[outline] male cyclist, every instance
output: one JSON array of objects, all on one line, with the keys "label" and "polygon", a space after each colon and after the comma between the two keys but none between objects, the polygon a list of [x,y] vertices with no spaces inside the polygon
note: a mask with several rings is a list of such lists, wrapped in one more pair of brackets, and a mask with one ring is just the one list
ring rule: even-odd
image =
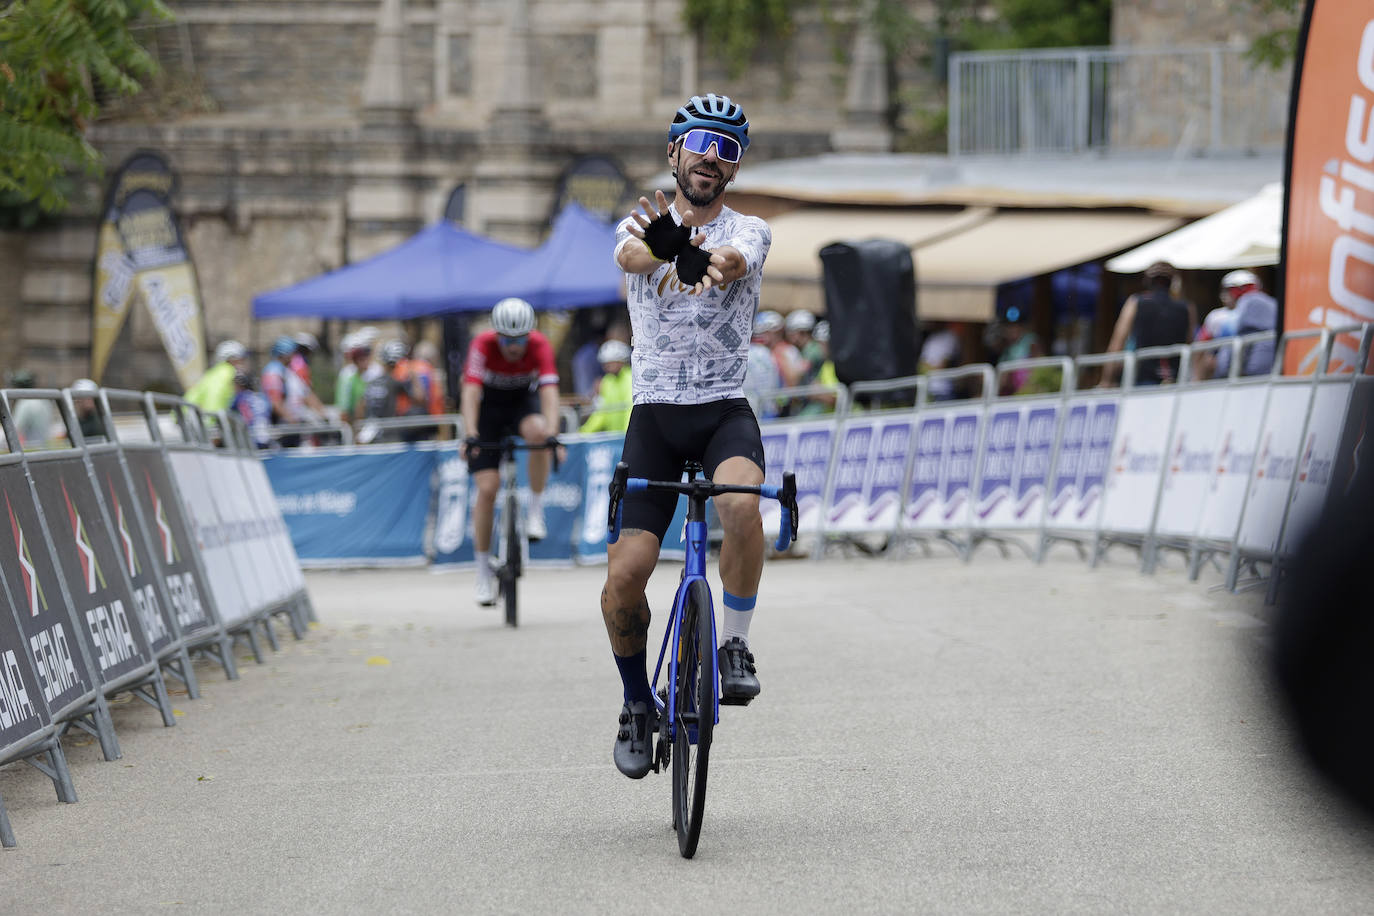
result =
[{"label": "male cyclist", "polygon": [[[678,185],[671,205],[661,190],[618,226],[614,259],[627,276],[627,296],[633,332],[633,406],[622,454],[632,477],[677,481],[687,458],[701,463],[708,478],[720,484],[757,485],[764,480],[764,456],[758,422],[742,392],[754,313],[758,305],[762,267],[771,243],[771,232],[763,220],[724,207],[723,195],[749,142],[748,123],[740,106],[723,95],[692,96],[677,112],[668,130],[667,160]],[[656,712],[647,675],[646,641],[651,612],[644,592],[677,501],[676,493],[655,491],[627,494],[624,499],[622,536],[608,550],[608,575],[600,603],[625,693],[612,755],[619,770],[631,778],[641,778],[650,770]],[[724,698],[746,703],[761,691],[747,641],[764,555],[764,539],[757,495],[725,494],[713,498],[725,534],[720,556],[724,611],[719,663]]]},{"label": "male cyclist", "polygon": [[[477,335],[471,343],[461,384],[460,409],[468,435],[464,453],[478,492],[472,516],[477,570],[476,601],[485,607],[496,603],[497,584],[489,560],[494,505],[499,485],[500,450],[476,446],[476,442],[494,442],[516,434],[532,445],[542,445],[555,437],[559,416],[558,377],[551,343],[535,329],[535,315],[532,306],[523,299],[512,297],[498,301],[491,314],[492,328]],[[546,533],[541,501],[550,466],[547,450],[530,451],[528,467],[530,494],[525,528],[530,539],[542,539]]]}]

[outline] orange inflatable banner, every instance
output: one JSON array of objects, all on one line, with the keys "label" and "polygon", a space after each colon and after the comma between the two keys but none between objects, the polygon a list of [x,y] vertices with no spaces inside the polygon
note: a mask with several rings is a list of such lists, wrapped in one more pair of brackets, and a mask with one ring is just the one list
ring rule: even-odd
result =
[{"label": "orange inflatable banner", "polygon": [[[1291,332],[1374,322],[1374,3],[1345,0],[1309,0],[1294,77],[1283,244],[1283,275],[1284,331]],[[1310,374],[1317,369],[1316,339],[1295,341],[1288,349],[1283,370],[1289,374]],[[1358,336],[1340,333],[1332,345],[1330,371],[1349,371],[1358,357]]]}]

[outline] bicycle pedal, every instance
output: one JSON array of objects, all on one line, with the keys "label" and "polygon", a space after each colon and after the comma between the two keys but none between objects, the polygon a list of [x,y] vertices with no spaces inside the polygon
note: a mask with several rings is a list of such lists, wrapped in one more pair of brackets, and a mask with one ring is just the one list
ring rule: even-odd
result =
[{"label": "bicycle pedal", "polygon": [[754,697],[734,697],[723,695],[719,699],[719,704],[723,706],[748,706]]}]

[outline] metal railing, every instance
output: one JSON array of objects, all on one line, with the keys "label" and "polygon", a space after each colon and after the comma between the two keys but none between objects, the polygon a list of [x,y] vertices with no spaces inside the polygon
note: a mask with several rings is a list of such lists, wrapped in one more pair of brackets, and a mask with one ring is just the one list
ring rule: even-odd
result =
[{"label": "metal railing", "polygon": [[951,155],[1022,155],[1103,152],[1240,152],[1281,150],[1285,139],[1291,67],[1276,70],[1250,61],[1242,49],[1218,46],[1181,49],[1082,48],[1005,52],[964,52],[950,55],[948,148]]}]

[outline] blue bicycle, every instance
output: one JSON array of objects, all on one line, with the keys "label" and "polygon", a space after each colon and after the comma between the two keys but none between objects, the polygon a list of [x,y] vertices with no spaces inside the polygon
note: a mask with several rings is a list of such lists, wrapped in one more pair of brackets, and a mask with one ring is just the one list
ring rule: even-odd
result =
[{"label": "blue bicycle", "polygon": [[[659,731],[652,768],[655,773],[671,763],[673,776],[673,820],[682,857],[691,858],[696,851],[703,819],[710,747],[714,725],[718,722],[720,701],[713,600],[705,574],[707,551],[706,500],[720,493],[748,493],[779,500],[783,510],[776,548],[784,551],[796,535],[798,520],[795,477],[785,472],[781,486],[719,485],[699,476],[701,465],[689,461],[685,466],[686,480],[674,482],[630,478],[628,464],[619,462],[611,483],[607,543],[617,542],[621,524],[621,505],[624,493],[656,489],[672,490],[687,496],[686,560],[651,683],[659,685],[667,656],[666,680],[656,690]],[[677,647],[670,656],[667,651],[670,645]]]}]

